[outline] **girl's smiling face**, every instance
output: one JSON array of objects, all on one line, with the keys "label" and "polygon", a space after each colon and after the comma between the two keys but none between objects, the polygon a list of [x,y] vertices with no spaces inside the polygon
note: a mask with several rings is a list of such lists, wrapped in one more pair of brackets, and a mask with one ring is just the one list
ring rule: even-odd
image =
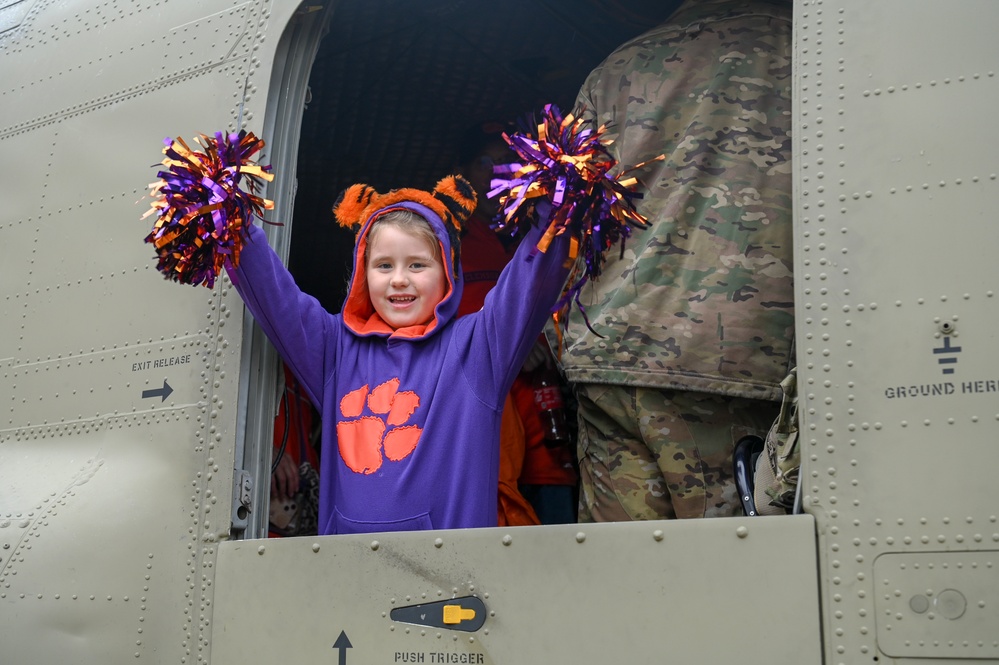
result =
[{"label": "girl's smiling face", "polygon": [[386,323],[395,330],[405,327],[430,323],[434,316],[434,310],[444,297],[446,289],[446,279],[443,265],[436,255],[435,249],[425,237],[391,223],[382,223],[372,228],[368,235],[367,245],[366,278],[370,299],[375,310]]}]

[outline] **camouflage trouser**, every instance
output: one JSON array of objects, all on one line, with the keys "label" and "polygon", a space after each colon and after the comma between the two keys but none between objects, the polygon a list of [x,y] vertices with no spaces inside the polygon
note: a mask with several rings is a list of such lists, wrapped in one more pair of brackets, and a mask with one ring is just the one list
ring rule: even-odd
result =
[{"label": "camouflage trouser", "polygon": [[732,516],[742,512],[734,481],[732,453],[736,442],[748,433],[764,437],[779,412],[779,403],[701,393],[596,384],[577,384],[575,388],[578,400],[580,477],[579,522]]}]

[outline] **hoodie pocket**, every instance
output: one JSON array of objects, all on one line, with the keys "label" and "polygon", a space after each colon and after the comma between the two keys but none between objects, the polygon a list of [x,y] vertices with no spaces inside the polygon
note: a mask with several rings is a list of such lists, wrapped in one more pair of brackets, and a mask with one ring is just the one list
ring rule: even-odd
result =
[{"label": "hoodie pocket", "polygon": [[429,513],[424,513],[411,517],[387,521],[363,521],[353,520],[338,512],[335,508],[326,532],[330,534],[350,534],[383,532],[416,531],[430,530],[434,528]]}]

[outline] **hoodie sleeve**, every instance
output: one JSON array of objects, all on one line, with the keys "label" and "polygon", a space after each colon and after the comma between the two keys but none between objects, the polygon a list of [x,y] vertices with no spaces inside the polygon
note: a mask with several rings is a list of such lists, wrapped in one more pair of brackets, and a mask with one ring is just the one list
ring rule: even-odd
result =
[{"label": "hoodie sleeve", "polygon": [[520,244],[514,256],[503,270],[496,285],[487,295],[482,310],[466,318],[474,319],[476,341],[469,349],[470,354],[466,363],[466,377],[473,390],[480,396],[490,395],[498,386],[501,390],[497,407],[502,406],[503,399],[561,295],[571,264],[568,258],[569,237],[566,233],[553,239],[547,251],[532,254],[543,232],[543,228],[532,228]]},{"label": "hoodie sleeve", "polygon": [[301,382],[313,403],[322,411],[322,403],[327,343],[332,330],[337,330],[332,324],[334,319],[315,298],[301,291],[288,271],[268,244],[266,235],[261,228],[250,226],[248,240],[241,251],[239,269],[227,269],[235,287],[258,324],[284,360]]}]

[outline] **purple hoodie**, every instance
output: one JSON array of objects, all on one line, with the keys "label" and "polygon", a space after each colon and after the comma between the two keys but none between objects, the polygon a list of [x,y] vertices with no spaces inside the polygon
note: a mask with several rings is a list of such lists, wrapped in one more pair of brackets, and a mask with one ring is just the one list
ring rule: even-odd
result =
[{"label": "purple hoodie", "polygon": [[[312,297],[302,292],[270,247],[262,230],[252,226],[240,257],[240,267],[229,274],[251,313],[305,388],[323,418],[320,478],[319,534],[332,534],[496,526],[500,422],[505,396],[559,296],[568,273],[567,236],[556,237],[547,252],[531,255],[542,231],[532,229],[486,299],[482,310],[456,320],[454,316],[461,298],[462,276],[454,271],[450,241],[441,218],[428,207],[406,200],[374,213],[362,226],[356,245],[350,291],[342,314],[331,315]],[[441,245],[449,287],[430,324],[392,331],[378,317],[367,296],[363,251],[372,221],[388,209],[409,208],[429,221]]]}]

